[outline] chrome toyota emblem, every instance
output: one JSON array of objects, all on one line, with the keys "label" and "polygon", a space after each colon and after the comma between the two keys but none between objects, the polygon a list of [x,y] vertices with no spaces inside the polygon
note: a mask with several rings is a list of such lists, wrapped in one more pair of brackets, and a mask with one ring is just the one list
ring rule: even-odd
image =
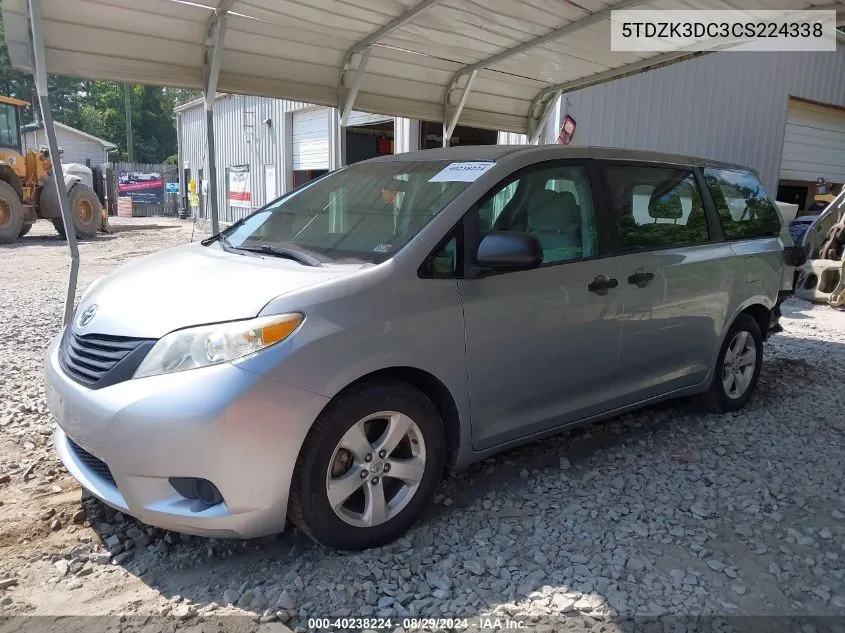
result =
[{"label": "chrome toyota emblem", "polygon": [[83,312],[80,317],[78,321],[79,326],[82,327],[86,326],[94,317],[97,311],[98,307],[95,303],[86,308]]}]

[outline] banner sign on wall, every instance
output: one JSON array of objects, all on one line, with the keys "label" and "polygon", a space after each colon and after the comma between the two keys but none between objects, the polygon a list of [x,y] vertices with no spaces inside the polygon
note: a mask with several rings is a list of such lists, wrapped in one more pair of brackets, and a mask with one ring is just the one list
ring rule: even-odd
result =
[{"label": "banner sign on wall", "polygon": [[144,204],[164,204],[165,184],[161,174],[153,172],[149,173],[141,172],[120,171],[118,175],[119,181],[118,185],[119,195],[132,198],[133,203]]},{"label": "banner sign on wall", "polygon": [[228,171],[228,200],[231,206],[240,206],[251,207],[251,198],[249,172],[249,165],[241,166],[230,167]]}]

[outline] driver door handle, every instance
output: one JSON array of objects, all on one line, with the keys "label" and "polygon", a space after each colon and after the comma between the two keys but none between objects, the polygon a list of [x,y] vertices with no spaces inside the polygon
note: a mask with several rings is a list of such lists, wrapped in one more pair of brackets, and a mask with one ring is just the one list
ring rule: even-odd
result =
[{"label": "driver door handle", "polygon": [[597,275],[588,285],[588,291],[601,295],[606,295],[608,290],[618,287],[618,281],[613,278],[609,278],[604,275]]},{"label": "driver door handle", "polygon": [[641,288],[646,286],[648,283],[654,279],[654,274],[646,271],[642,269],[638,269],[636,272],[628,277],[628,283],[637,286]]}]

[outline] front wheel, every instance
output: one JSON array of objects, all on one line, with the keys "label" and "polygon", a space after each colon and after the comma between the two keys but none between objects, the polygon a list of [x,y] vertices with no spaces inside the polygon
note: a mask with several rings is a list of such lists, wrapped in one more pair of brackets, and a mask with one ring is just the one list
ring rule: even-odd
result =
[{"label": "front wheel", "polygon": [[[67,194],[76,236],[81,239],[94,237],[100,228],[102,220],[102,207],[94,191],[86,185],[77,182]],[[41,205],[50,210],[54,227],[59,235],[63,238],[67,236],[58,201],[58,196],[53,185],[45,186],[41,196]]]},{"label": "front wheel", "polygon": [[718,412],[731,412],[743,408],[755,391],[762,365],[763,339],[760,328],[756,320],[747,314],[741,314],[731,327],[726,337],[716,363],[714,378],[710,390],[705,397],[706,403],[711,410]]},{"label": "front wheel", "polygon": [[332,402],[316,421],[304,443],[294,471],[290,494],[289,517],[300,530],[325,546],[346,550],[361,550],[386,544],[401,536],[419,517],[429,502],[443,471],[445,456],[442,421],[435,407],[425,395],[405,383],[394,381],[379,381],[355,387]]}]

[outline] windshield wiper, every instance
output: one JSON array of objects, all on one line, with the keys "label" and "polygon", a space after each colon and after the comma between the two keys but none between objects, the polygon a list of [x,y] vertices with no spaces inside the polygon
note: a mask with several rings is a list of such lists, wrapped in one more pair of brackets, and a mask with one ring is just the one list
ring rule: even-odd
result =
[{"label": "windshield wiper", "polygon": [[230,247],[236,250],[250,252],[284,258],[291,259],[307,266],[318,267],[323,266],[321,261],[303,252],[294,249],[282,247],[275,247],[267,244],[258,246],[248,246]]}]

